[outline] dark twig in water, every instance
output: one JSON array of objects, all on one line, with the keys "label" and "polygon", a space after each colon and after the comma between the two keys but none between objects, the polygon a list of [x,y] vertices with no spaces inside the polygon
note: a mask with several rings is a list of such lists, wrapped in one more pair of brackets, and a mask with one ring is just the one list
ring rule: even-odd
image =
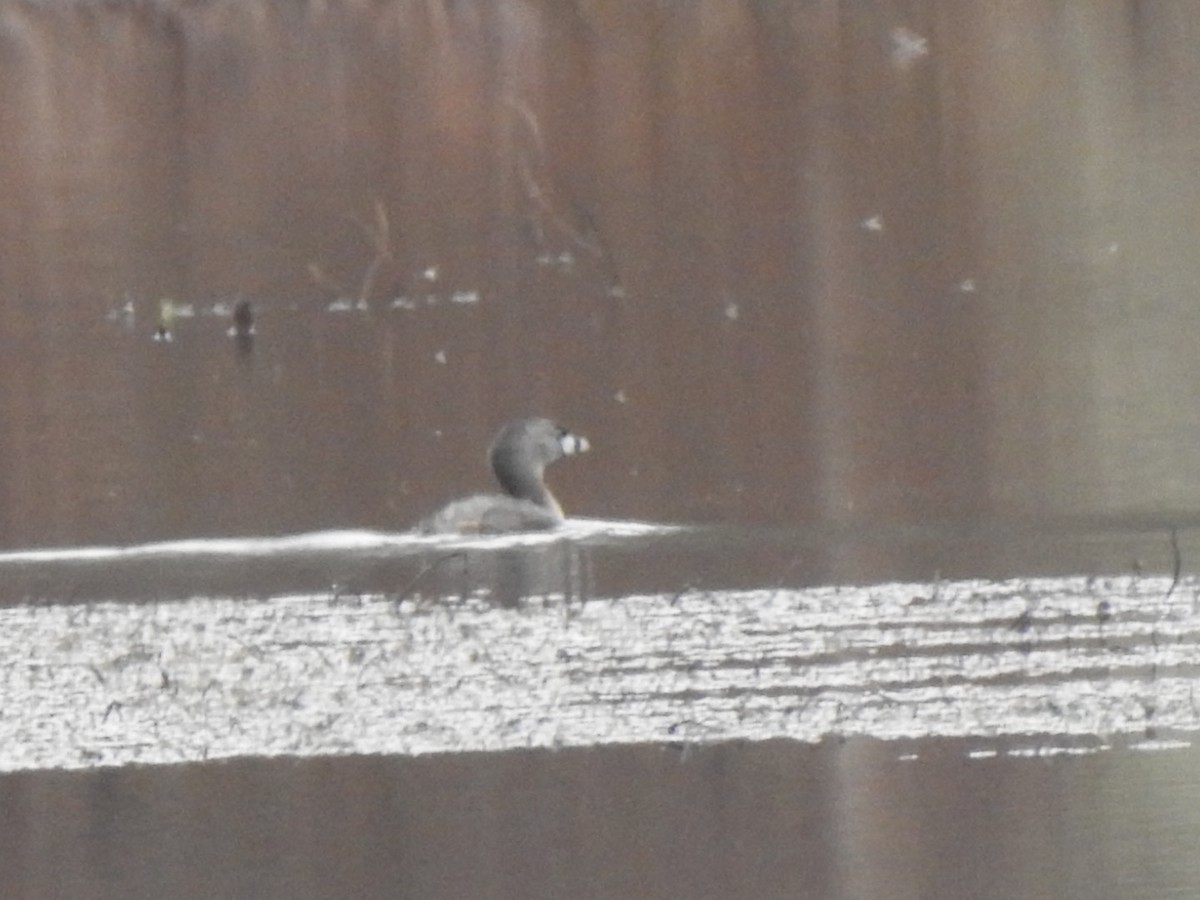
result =
[{"label": "dark twig in water", "polygon": [[375,251],[375,255],[364,271],[358,291],[354,298],[337,282],[328,277],[317,262],[310,262],[307,267],[310,276],[316,284],[333,292],[336,296],[354,301],[359,305],[365,304],[370,298],[381,267],[393,258],[391,247],[390,224],[386,208],[381,201],[376,201],[374,208],[374,223],[366,223],[356,218],[350,219],[360,228]]},{"label": "dark twig in water", "polygon": [[390,225],[386,209],[381,201],[375,203],[375,221],[373,227],[360,223],[361,228],[374,246],[376,255],[365,271],[360,288],[358,299],[360,303],[366,302],[372,292],[380,267],[392,257],[390,231]]},{"label": "dark twig in water", "polygon": [[1181,573],[1182,562],[1181,553],[1178,540],[1178,530],[1176,526],[1172,526],[1170,530],[1170,543],[1172,551],[1173,568],[1172,569],[1172,580],[1165,598],[1170,598],[1174,591],[1178,583]]},{"label": "dark twig in water", "polygon": [[347,293],[344,289],[342,285],[334,281],[328,277],[318,263],[314,262],[309,262],[307,269],[310,277],[318,286],[330,291],[339,297],[343,296]]},{"label": "dark twig in water", "polygon": [[1028,632],[1035,622],[1031,605],[1028,607],[1014,619],[1009,625],[1009,629],[1017,632],[1021,634]]},{"label": "dark twig in water", "polygon": [[612,251],[592,211],[556,178],[550,166],[541,127],[535,114],[526,103],[510,96],[504,101],[524,128],[529,139],[517,147],[517,172],[527,200],[533,205],[529,223],[535,241],[543,250],[548,230],[563,236],[568,244],[587,253],[600,263],[608,283],[607,289],[610,294],[623,293],[620,276]]},{"label": "dark twig in water", "polygon": [[690,593],[695,589],[692,584],[685,585],[670,598],[668,602],[668,606],[673,607],[686,595]]},{"label": "dark twig in water", "polygon": [[401,603],[406,600],[420,581],[426,576],[440,567],[448,561],[459,558],[466,559],[467,555],[464,550],[457,550],[443,555],[422,567],[418,572],[393,598],[393,603],[397,613]]}]

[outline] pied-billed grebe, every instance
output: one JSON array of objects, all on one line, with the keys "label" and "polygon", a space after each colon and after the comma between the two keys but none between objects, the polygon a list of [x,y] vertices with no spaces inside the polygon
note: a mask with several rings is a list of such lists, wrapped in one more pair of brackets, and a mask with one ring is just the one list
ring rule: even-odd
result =
[{"label": "pied-billed grebe", "polygon": [[512,420],[502,428],[491,444],[488,455],[491,467],[505,494],[481,494],[453,502],[434,515],[420,523],[418,530],[426,534],[449,533],[499,533],[551,529],[563,521],[562,509],[543,481],[545,467],[563,457],[589,450],[588,439],[573,434],[544,417]]}]

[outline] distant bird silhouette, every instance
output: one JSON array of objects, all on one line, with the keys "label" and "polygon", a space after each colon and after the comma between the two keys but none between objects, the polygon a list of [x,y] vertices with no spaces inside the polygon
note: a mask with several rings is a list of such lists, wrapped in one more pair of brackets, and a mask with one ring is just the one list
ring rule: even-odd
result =
[{"label": "distant bird silhouette", "polygon": [[255,319],[253,309],[249,301],[244,299],[237,302],[233,312],[233,335],[241,337],[255,335]]},{"label": "distant bird silhouette", "polygon": [[230,336],[234,337],[239,351],[244,355],[249,353],[253,348],[254,339],[256,332],[254,311],[250,302],[245,299],[237,301],[232,316],[233,323],[228,332]]}]

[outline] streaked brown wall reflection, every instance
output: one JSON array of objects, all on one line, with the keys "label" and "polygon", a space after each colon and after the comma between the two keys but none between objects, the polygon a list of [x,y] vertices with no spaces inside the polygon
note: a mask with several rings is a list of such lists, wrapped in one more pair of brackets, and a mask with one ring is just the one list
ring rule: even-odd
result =
[{"label": "streaked brown wall reflection", "polygon": [[[1191,38],[1200,16],[1189,4],[1053,3],[562,2],[398,0],[381,3],[30,4],[0,3],[0,418],[0,535],[7,546],[358,525],[401,528],[453,494],[487,485],[481,451],[499,421],[526,410],[556,415],[591,436],[598,452],[557,479],[569,512],[628,518],[778,523],[904,521],[1023,515],[1183,516],[1200,501],[1195,271],[1198,65]],[[239,360],[224,335],[227,304],[245,296],[259,309],[260,333],[251,359]],[[168,348],[150,341],[162,303],[193,306]]]}]

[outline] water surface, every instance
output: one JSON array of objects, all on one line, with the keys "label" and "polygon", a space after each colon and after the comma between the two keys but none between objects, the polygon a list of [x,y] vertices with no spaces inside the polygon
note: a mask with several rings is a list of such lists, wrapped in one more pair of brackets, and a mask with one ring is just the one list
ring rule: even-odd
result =
[{"label": "water surface", "polygon": [[[1196,893],[1195,643],[1200,476],[1196,283],[1197,13],[1187,4],[928,2],[494,2],[43,4],[0,1],[0,422],[0,895],[18,897],[1016,897],[1145,898]],[[574,522],[561,534],[513,542],[421,542],[404,531],[447,500],[490,487],[482,452],[504,420],[546,414],[590,438],[595,451],[552,469],[552,485]],[[227,334],[239,300],[258,316],[252,341]]]}]

